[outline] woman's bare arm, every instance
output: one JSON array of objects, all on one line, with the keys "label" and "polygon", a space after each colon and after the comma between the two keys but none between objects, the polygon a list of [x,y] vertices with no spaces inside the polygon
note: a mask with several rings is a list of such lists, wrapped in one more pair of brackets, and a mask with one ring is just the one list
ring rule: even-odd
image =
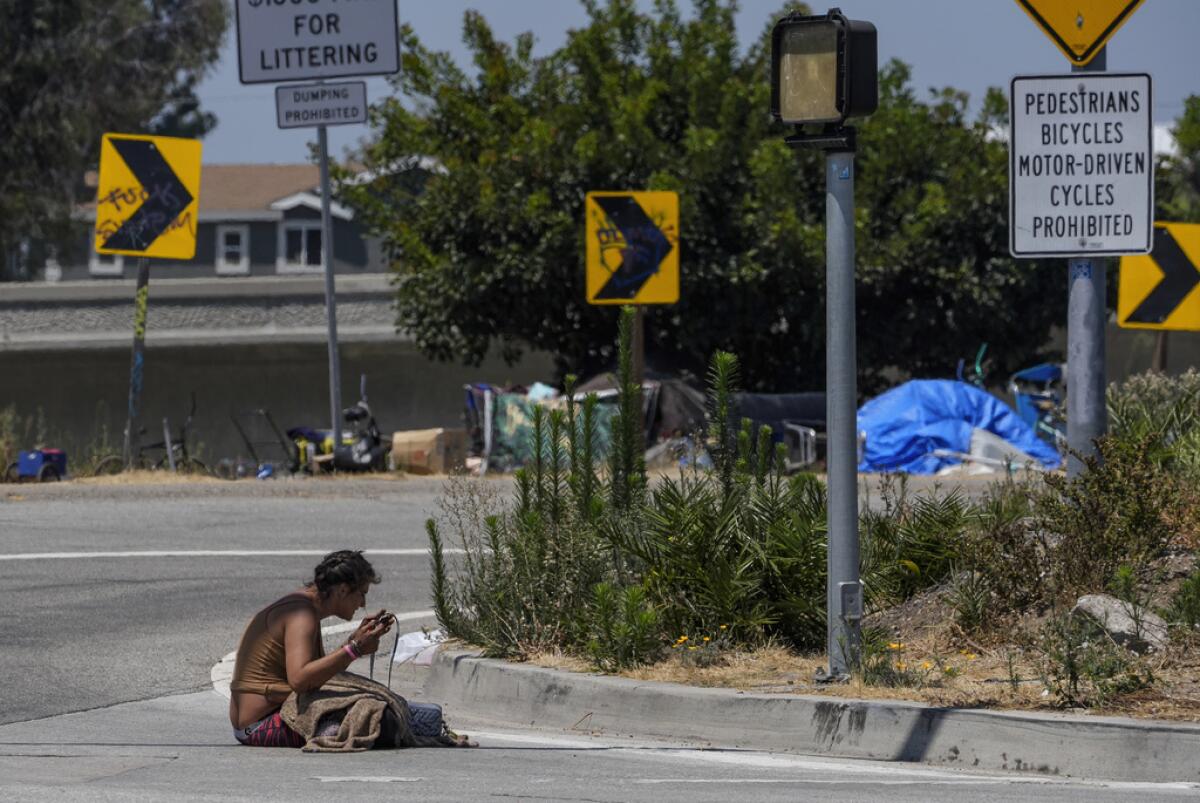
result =
[{"label": "woman's bare arm", "polygon": [[335,675],[349,666],[353,658],[341,649],[323,657],[317,657],[314,648],[314,642],[319,630],[319,623],[312,611],[300,610],[286,616],[283,622],[286,672],[289,686],[296,692],[310,691],[318,688]]},{"label": "woman's bare arm", "polygon": [[[283,620],[286,672],[289,685],[296,692],[312,691],[319,688],[336,674],[347,669],[354,659],[343,648],[323,657],[317,657],[313,648],[319,629],[319,623],[312,611],[300,610],[289,615]],[[363,622],[353,636],[363,655],[375,652],[378,647],[379,637],[390,629],[391,619]]]}]

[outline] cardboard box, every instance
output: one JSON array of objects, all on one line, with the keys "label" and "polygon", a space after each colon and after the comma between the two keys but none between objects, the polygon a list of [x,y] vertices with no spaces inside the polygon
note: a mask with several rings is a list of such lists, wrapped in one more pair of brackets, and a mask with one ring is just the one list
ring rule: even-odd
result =
[{"label": "cardboard box", "polygon": [[467,434],[465,429],[453,429],[438,428],[432,429],[394,432],[392,442],[392,455],[396,469],[417,474],[445,474],[463,470],[467,451]]}]

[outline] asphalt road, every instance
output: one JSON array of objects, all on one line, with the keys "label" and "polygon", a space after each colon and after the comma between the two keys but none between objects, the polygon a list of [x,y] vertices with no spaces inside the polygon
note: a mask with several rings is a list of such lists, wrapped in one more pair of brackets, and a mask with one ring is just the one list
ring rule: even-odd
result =
[{"label": "asphalt road", "polygon": [[[819,799],[833,801],[1073,801],[1176,800],[1197,795],[1195,786],[1092,783],[1060,778],[1001,776],[889,763],[848,761],[533,731],[514,723],[474,723],[448,711],[452,726],[470,732],[484,745],[478,750],[427,750],[329,756],[243,748],[231,742],[223,699],[210,689],[210,670],[214,662],[233,648],[252,610],[301,583],[318,556],[244,553],[343,548],[412,550],[412,554],[377,554],[373,559],[385,579],[368,602],[406,613],[428,609],[428,563],[423,523],[444,486],[440,480],[409,480],[398,482],[291,482],[141,487],[80,485],[0,487],[0,599],[5,602],[0,636],[0,799],[125,800],[223,799],[243,797],[272,800],[419,797],[426,800],[718,801]],[[420,677],[401,675],[395,689],[419,697]],[[484,486],[503,493],[508,486],[500,481]],[[242,553],[199,556],[197,550]]]},{"label": "asphalt road", "polygon": [[[341,548],[416,550],[416,555],[373,555],[372,561],[384,579],[368,596],[368,605],[403,612],[429,609],[425,522],[444,483],[438,480],[416,479],[401,481],[238,483],[178,486],[0,486],[0,600],[5,601],[0,627],[0,724],[208,687],[212,663],[234,648],[252,612],[310,578],[319,555],[160,555],[95,557],[88,553],[311,550],[318,553]],[[46,553],[68,553],[67,557],[13,558]]]},{"label": "asphalt road", "polygon": [[[303,550],[321,553],[339,548],[414,550],[420,554],[373,556],[384,582],[370,593],[367,606],[405,612],[429,609],[425,519],[435,511],[446,482],[432,477],[397,480],[286,480],[143,485],[73,483],[0,486],[0,599],[4,599],[0,659],[0,724],[207,687],[212,662],[233,649],[249,616],[262,605],[298,587],[310,574],[320,555],[236,554],[199,556],[155,553],[209,551],[256,552]],[[878,480],[860,482],[863,501],[879,504]],[[946,490],[954,485],[917,479],[909,485],[913,491]],[[490,493],[508,493],[507,479],[483,481]],[[972,480],[966,492],[978,495],[987,481]]]},{"label": "asphalt road", "polygon": [[466,801],[489,800],[663,803],[667,801],[799,801],[918,803],[1026,803],[1030,801],[1068,801],[1075,803],[1194,800],[1198,789],[1183,784],[1118,784],[1038,776],[1001,775],[909,765],[725,749],[699,749],[693,745],[523,730],[511,725],[461,722],[482,745],[476,750],[433,749],[337,754],[303,754],[298,751],[244,748],[231,743],[221,703],[212,693],[203,691],[33,722],[0,725],[0,800],[135,801],[252,799],[257,800],[381,800]]}]

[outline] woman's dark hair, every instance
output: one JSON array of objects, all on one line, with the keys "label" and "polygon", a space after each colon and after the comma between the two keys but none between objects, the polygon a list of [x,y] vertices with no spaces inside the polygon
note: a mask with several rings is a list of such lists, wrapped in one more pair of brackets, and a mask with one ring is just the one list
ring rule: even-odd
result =
[{"label": "woman's dark hair", "polygon": [[307,586],[316,588],[322,597],[327,596],[334,587],[341,584],[347,584],[354,590],[369,584],[377,584],[382,579],[359,550],[341,550],[327,554],[314,570],[314,576]]}]

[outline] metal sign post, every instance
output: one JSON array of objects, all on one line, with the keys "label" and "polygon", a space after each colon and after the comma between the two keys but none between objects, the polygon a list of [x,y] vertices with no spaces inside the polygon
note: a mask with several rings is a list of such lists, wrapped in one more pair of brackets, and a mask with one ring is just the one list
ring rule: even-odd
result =
[{"label": "metal sign post", "polygon": [[150,257],[188,260],[195,254],[202,147],[200,141],[189,139],[108,133],[102,137],[94,246],[97,254],[117,254],[139,257],[136,290],[129,394],[123,442],[123,458],[126,469],[131,468],[137,454],[140,431],[138,423],[143,385]]},{"label": "metal sign post", "polygon": [[1074,478],[1085,468],[1085,459],[1096,454],[1096,440],[1107,431],[1105,391],[1106,267],[1102,257],[1149,253],[1153,240],[1152,80],[1148,74],[1105,74],[1106,53],[1102,47],[1086,66],[1075,66],[1071,75],[1019,76],[1012,80],[1010,151],[1010,252],[1016,257],[1060,256],[1068,259],[1068,445],[1067,474]]},{"label": "metal sign post", "polygon": [[[240,83],[251,84],[393,74],[400,69],[398,6],[396,0],[350,3],[333,0],[292,0],[235,0]],[[334,449],[341,443],[340,361],[338,352],[334,268],[335,251],[332,225],[327,126],[366,122],[365,83],[351,83],[280,87],[276,89],[277,119],[280,128],[317,126],[322,204],[322,246],[327,316],[331,429]]]},{"label": "metal sign post", "polygon": [[[677,304],[680,293],[680,251],[679,202],[677,193],[662,191],[589,192],[585,200],[585,286],[587,303],[595,305],[634,305],[636,310],[632,330],[633,372],[639,395],[637,409],[644,412],[641,397],[645,374],[645,304]],[[640,439],[645,431],[644,423],[638,430]]]},{"label": "metal sign post", "polygon": [[[1079,456],[1088,457],[1096,453],[1095,441],[1107,432],[1105,356],[1106,296],[1106,265],[1103,260],[1086,257],[1068,259],[1069,295],[1068,305],[1067,434],[1068,447],[1067,466],[1068,477],[1076,477],[1086,468]],[[1072,72],[1104,72],[1106,68],[1106,48],[1102,47],[1085,66],[1072,65]]]},{"label": "metal sign post", "polygon": [[333,236],[331,208],[331,192],[329,176],[327,127],[322,125],[318,127],[318,141],[320,156],[320,164],[322,232],[322,245],[326,310],[327,314],[328,348],[332,449],[336,449],[341,443],[341,420],[340,363],[337,331]]},{"label": "metal sign post", "polygon": [[1014,257],[1067,256],[1068,272],[1068,477],[1075,477],[1086,467],[1082,459],[1096,454],[1096,442],[1107,430],[1105,387],[1106,266],[1098,257],[1150,253],[1153,216],[1152,90],[1150,75],[1111,75],[1106,73],[1106,42],[1144,0],[1096,0],[1084,5],[1071,0],[1016,0],[1072,62],[1072,75],[1018,77],[1013,80],[1010,107],[1010,251]]},{"label": "metal sign post", "polygon": [[145,335],[148,305],[149,259],[143,257],[138,260],[138,271],[135,295],[134,332],[131,353],[131,367],[126,426],[123,435],[123,462],[126,470],[131,470],[139,447],[139,434],[138,423],[144,373]]}]

